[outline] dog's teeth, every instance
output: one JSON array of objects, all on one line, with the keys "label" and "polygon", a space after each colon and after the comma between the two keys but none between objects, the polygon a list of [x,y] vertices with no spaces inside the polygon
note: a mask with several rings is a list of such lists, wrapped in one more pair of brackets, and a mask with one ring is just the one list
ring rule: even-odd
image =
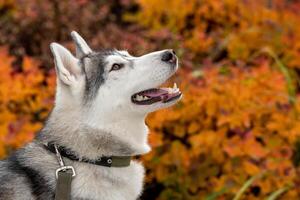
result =
[{"label": "dog's teeth", "polygon": [[150,97],[144,96],[143,95],[143,100],[148,100],[149,98]]},{"label": "dog's teeth", "polygon": [[174,83],[173,88],[173,89],[177,89],[178,88],[176,83]]},{"label": "dog's teeth", "polygon": [[137,101],[142,101],[150,99],[149,97],[141,95],[137,95],[133,98]]},{"label": "dog's teeth", "polygon": [[136,98],[137,101],[142,101],[143,99],[143,97],[139,95],[137,95]]},{"label": "dog's teeth", "polygon": [[175,93],[179,92],[179,88],[176,88],[172,87],[174,88],[169,88],[168,91],[169,94]]}]

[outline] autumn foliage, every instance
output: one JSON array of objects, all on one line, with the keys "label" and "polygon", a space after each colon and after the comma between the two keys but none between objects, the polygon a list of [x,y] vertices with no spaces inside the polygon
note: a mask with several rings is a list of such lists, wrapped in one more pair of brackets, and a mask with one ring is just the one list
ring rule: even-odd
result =
[{"label": "autumn foliage", "polygon": [[[268,63],[262,63],[254,69],[243,69],[231,68],[226,75],[222,75],[218,68],[204,69],[202,79],[190,82],[182,81],[181,88],[185,89],[183,101],[174,108],[156,113],[149,117],[149,124],[151,128],[150,142],[155,147],[155,151],[145,156],[146,165],[151,169],[148,178],[151,182],[155,181],[161,184],[166,188],[160,195],[160,199],[204,199],[208,194],[220,191],[224,191],[223,199],[232,199],[237,190],[251,177],[261,173],[265,173],[262,179],[254,183],[252,189],[256,188],[257,192],[249,192],[246,199],[262,199],[278,189],[295,184],[299,181],[299,173],[293,163],[294,146],[300,135],[299,109],[300,103],[293,106],[289,104],[284,78],[278,70],[271,70]],[[297,188],[289,190],[283,199],[298,199]]]},{"label": "autumn foliage", "polygon": [[[71,29],[81,30],[92,40],[92,46],[127,48],[132,52],[140,54],[156,49],[175,48],[181,61],[181,69],[174,79],[179,85],[184,95],[183,100],[174,107],[151,114],[146,121],[150,128],[149,142],[153,148],[152,152],[142,157],[147,170],[145,191],[141,199],[180,200],[212,200],[216,199],[225,200],[237,199],[258,200],[265,199],[298,200],[300,196],[300,103],[298,76],[300,71],[300,5],[299,1],[275,0],[264,1],[216,0],[184,0],[161,1],[156,0],[112,1],[97,4],[88,0],[77,0],[70,3],[44,4],[35,0],[30,3],[21,2],[24,6],[18,8],[18,0],[14,1],[0,2],[0,8],[6,11],[0,17],[0,24],[10,25],[0,31],[2,46],[0,50],[0,154],[2,159],[10,152],[30,141],[41,127],[52,106],[55,86],[55,76],[51,64],[50,52],[46,49],[50,41],[44,40],[41,33],[28,31],[26,26],[37,27],[41,31],[54,31],[59,20],[48,19],[46,13],[55,18],[54,11],[67,14],[61,21],[67,24],[68,19],[74,17],[77,10],[87,17],[86,21],[72,21],[68,26],[60,23],[61,30],[55,32],[55,37],[49,35],[44,38],[58,40],[69,46],[70,42],[66,35]],[[20,34],[5,35],[16,25],[35,41],[34,46],[27,48],[28,42],[23,40]],[[92,13],[105,12],[110,16],[98,15],[94,19],[87,13],[90,9]],[[38,26],[40,14],[50,22]],[[42,14],[31,9],[33,5],[44,10]],[[115,38],[126,41],[120,43]],[[85,27],[80,25],[86,22]]]},{"label": "autumn foliage", "polygon": [[12,67],[14,57],[8,55],[7,48],[3,47],[0,50],[0,58],[1,62],[0,73],[0,109],[1,113],[0,118],[0,138],[1,136],[0,145],[0,157],[2,158],[12,150],[21,147],[23,144],[32,140],[35,134],[42,126],[42,122],[46,117],[53,103],[53,96],[55,80],[53,75],[47,76],[38,68],[38,62],[28,57],[24,57],[22,68],[19,72]]}]

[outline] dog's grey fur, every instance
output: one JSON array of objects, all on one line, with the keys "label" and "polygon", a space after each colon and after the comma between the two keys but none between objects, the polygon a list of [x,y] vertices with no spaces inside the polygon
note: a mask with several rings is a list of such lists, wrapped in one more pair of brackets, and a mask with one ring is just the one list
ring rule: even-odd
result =
[{"label": "dog's grey fur", "polygon": [[[71,149],[75,151],[81,156],[85,155],[91,158],[95,157],[95,151],[97,155],[134,155],[135,151],[127,144],[120,141],[112,135],[108,133],[99,133],[98,131],[88,127],[82,127],[72,132],[66,127],[54,126],[58,123],[54,118],[54,113],[52,113],[45,127],[38,135],[36,139],[12,155],[8,159],[1,161],[0,176],[0,182],[2,183],[0,187],[0,199],[25,199],[40,199],[42,200],[53,199],[55,189],[54,172],[58,167],[57,161],[55,155],[44,148],[42,143],[49,141],[57,141],[60,145],[70,146],[70,142],[72,144]],[[76,165],[72,160],[65,159],[67,165]],[[91,154],[88,152],[94,152]]]},{"label": "dog's grey fur", "polygon": [[[107,93],[98,96],[109,77],[108,62],[107,58],[114,55],[126,60],[128,70],[134,70],[135,66],[140,64],[151,65],[155,63],[167,67],[158,69],[160,73],[154,72],[145,85],[137,82],[135,90],[141,90],[153,85],[159,85],[175,72],[174,67],[160,61],[161,52],[157,52],[139,59],[120,51],[113,50],[93,52],[84,41],[76,32],[71,32],[76,44],[76,59],[68,51],[58,44],[52,44],[51,49],[54,55],[57,74],[58,74],[57,85],[56,103],[43,128],[37,135],[35,139],[6,159],[0,162],[0,200],[49,200],[54,199],[56,183],[55,176],[55,171],[59,167],[56,156],[45,148],[44,143],[53,142],[66,147],[77,153],[77,156],[95,159],[100,156],[130,156],[143,154],[151,150],[147,144],[147,128],[144,122],[146,114],[160,108],[172,105],[175,102],[146,107],[136,107],[137,111],[127,108],[133,105],[125,105],[108,101],[102,101],[106,105],[99,105],[99,99],[106,97]],[[116,168],[110,168],[74,161],[64,158],[65,164],[74,166],[77,175],[72,182],[72,199],[79,200],[123,200],[132,200],[138,198],[142,190],[144,170],[141,164],[136,161],[131,161],[130,167]],[[105,90],[119,93],[118,85],[113,88],[109,87]],[[112,76],[111,81],[119,81],[122,77]],[[111,108],[104,108],[101,112],[97,109],[111,104]],[[125,103],[129,102],[126,95]],[[69,64],[69,69],[65,68]],[[74,65],[79,66],[75,69]]]},{"label": "dog's grey fur", "polygon": [[[81,59],[83,67],[84,72],[86,76],[86,80],[85,99],[87,101],[92,100],[95,95],[96,95],[98,90],[105,80],[104,67],[106,63],[105,64],[104,58],[107,56],[116,54],[114,51],[110,50],[102,50],[104,51],[99,51],[95,53],[91,53],[87,55]],[[89,62],[88,65],[90,66],[87,66],[87,62]]]}]

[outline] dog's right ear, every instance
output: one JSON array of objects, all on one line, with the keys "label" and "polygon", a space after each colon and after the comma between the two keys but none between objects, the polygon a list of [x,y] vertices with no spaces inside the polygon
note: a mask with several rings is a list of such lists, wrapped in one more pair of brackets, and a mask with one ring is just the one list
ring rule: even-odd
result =
[{"label": "dog's right ear", "polygon": [[72,31],[71,34],[71,36],[75,43],[76,47],[76,57],[79,59],[92,52],[91,48],[88,45],[85,41],[76,31]]},{"label": "dog's right ear", "polygon": [[52,53],[53,53],[57,74],[59,78],[64,84],[69,85],[73,85],[78,79],[82,74],[82,70],[79,64],[79,60],[72,55],[69,50],[68,50],[59,44],[55,43],[51,43],[50,48]]}]

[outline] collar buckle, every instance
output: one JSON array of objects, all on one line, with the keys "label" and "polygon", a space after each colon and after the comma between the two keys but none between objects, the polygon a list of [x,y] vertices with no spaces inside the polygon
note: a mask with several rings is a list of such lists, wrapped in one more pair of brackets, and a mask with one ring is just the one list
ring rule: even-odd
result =
[{"label": "collar buckle", "polygon": [[56,179],[58,179],[58,175],[60,171],[66,172],[67,170],[71,170],[72,172],[72,177],[75,177],[76,175],[76,174],[75,170],[73,166],[65,166],[63,159],[58,149],[56,144],[54,144],[54,146],[58,162],[60,166],[61,167],[57,169],[55,173],[56,175]]},{"label": "collar buckle", "polygon": [[63,166],[57,169],[55,175],[56,173],[56,180],[58,177],[58,173],[61,171],[67,172],[65,171],[70,170],[72,171],[72,177],[75,177],[76,175],[76,174],[75,170],[73,166]]}]

